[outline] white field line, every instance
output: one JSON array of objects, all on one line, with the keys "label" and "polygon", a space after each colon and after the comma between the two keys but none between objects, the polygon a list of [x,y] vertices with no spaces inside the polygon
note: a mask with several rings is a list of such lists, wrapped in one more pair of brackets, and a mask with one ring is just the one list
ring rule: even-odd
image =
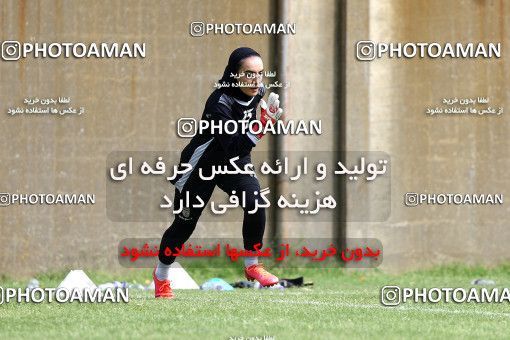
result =
[{"label": "white field line", "polygon": [[416,311],[434,313],[452,314],[471,315],[496,316],[501,317],[510,318],[510,313],[496,312],[472,310],[446,309],[430,308],[426,307],[398,306],[392,307],[388,306],[365,304],[345,303],[313,301],[295,301],[279,299],[273,299],[269,302],[280,303],[314,305],[319,305],[354,308],[369,309],[382,309],[388,311]]}]

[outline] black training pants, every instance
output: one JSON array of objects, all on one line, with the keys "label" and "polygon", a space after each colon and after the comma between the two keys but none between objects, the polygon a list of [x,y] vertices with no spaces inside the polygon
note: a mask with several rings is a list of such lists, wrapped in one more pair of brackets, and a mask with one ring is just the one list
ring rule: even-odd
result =
[{"label": "black training pants", "polygon": [[214,179],[210,180],[205,180],[201,179],[197,171],[193,171],[191,175],[186,182],[181,191],[175,189],[174,203],[173,205],[175,209],[180,206],[180,198],[185,202],[186,192],[189,192],[190,201],[190,205],[195,202],[195,198],[197,194],[204,202],[204,207],[200,208],[189,207],[189,209],[185,209],[175,217],[173,222],[163,235],[160,246],[159,259],[161,262],[168,265],[174,262],[175,256],[166,256],[163,251],[168,247],[173,251],[176,247],[180,248],[191,236],[195,228],[199,218],[203,210],[207,205],[216,185],[230,196],[235,189],[235,195],[239,197],[240,203],[243,190],[246,194],[246,205],[244,208],[244,215],[242,233],[245,250],[255,250],[253,246],[258,243],[262,244],[262,240],[265,228],[265,209],[260,206],[254,214],[248,214],[248,211],[253,210],[257,200],[262,203],[260,196],[260,186],[257,178],[247,174],[228,174],[216,175]]}]

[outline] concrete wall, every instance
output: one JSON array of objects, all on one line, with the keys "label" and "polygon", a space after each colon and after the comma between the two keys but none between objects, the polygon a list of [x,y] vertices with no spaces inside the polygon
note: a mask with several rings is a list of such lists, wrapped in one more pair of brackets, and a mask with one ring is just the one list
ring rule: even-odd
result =
[{"label": "concrete wall", "polygon": [[[391,155],[391,216],[384,222],[368,222],[381,213],[376,190],[367,189],[367,222],[347,222],[347,237],[377,237],[383,242],[385,254],[382,268],[391,271],[418,268],[440,263],[459,262],[492,264],[510,259],[505,247],[510,239],[507,220],[509,206],[440,206],[404,207],[403,196],[406,192],[508,193],[508,148],[509,123],[505,113],[499,117],[427,117],[425,108],[438,105],[444,97],[489,97],[494,106],[508,106],[509,95],[503,84],[510,74],[504,47],[509,43],[509,4],[502,1],[347,1],[346,111],[335,108],[337,73],[335,25],[337,1],[288,1],[287,18],[296,23],[297,35],[289,37],[286,70],[290,83],[284,107],[288,119],[323,119],[323,136],[283,137],[283,152],[336,150],[336,134],[345,134],[347,151],[382,151]],[[109,59],[89,60],[61,59],[28,59],[15,62],[0,62],[0,161],[0,192],[39,193],[80,192],[97,194],[95,206],[12,206],[0,209],[0,274],[23,275],[67,267],[119,269],[116,246],[121,239],[131,237],[159,237],[170,222],[113,222],[107,218],[105,164],[111,151],[179,151],[189,141],[176,136],[176,120],[181,117],[198,117],[233,48],[249,45],[261,53],[268,69],[273,67],[271,36],[212,36],[192,38],[188,29],[191,21],[271,23],[273,5],[268,1],[235,2],[231,1],[162,1],[158,2],[118,1],[103,3],[92,1],[1,1],[0,6],[0,39],[37,42],[76,41],[91,42],[110,41],[145,42],[149,48],[145,60]],[[495,41],[503,43],[503,57],[498,60],[471,60],[383,59],[361,63],[355,59],[355,42],[366,39],[385,42],[462,42]],[[84,106],[86,113],[78,117],[35,117],[6,115],[7,108],[21,105],[25,97],[45,97],[69,96],[75,106]],[[333,220],[301,222],[282,215],[284,237],[330,237],[337,226]],[[241,236],[241,222],[210,222],[201,220],[194,236]],[[281,184],[284,191],[310,189],[302,184]],[[272,140],[267,138],[256,149],[267,151]],[[345,114],[346,126],[336,126],[337,115]],[[356,187],[348,187],[348,196],[356,195]],[[348,202],[348,217],[356,207]]]},{"label": "concrete wall", "polygon": [[[283,138],[281,155],[294,160],[297,166],[299,158],[307,157],[312,161],[314,152],[323,151],[322,155],[330,159],[334,158],[334,152],[330,151],[335,149],[334,138],[339,129],[335,125],[335,114],[333,97],[335,82],[335,1],[312,2],[308,1],[288,1],[288,17],[300,29],[297,35],[287,37],[287,61],[286,66],[287,80],[290,84],[285,99],[286,120],[322,120],[322,135],[301,135],[287,136]],[[294,211],[282,210],[281,223],[282,237],[332,237],[335,224],[331,218],[322,218],[318,220],[314,218],[302,219],[297,219]],[[291,193],[297,193],[301,197],[314,197],[309,185],[315,185],[307,181],[305,176],[294,182],[288,180],[289,176],[282,176],[281,184],[281,193],[289,197]]]},{"label": "concrete wall", "polygon": [[[94,1],[49,1],[1,1],[0,6],[0,40],[13,40],[37,42],[99,42],[108,41],[145,42],[148,46],[146,59],[28,59],[15,62],[0,62],[0,137],[3,146],[0,152],[0,191],[26,193],[96,193],[96,204],[92,206],[12,206],[0,209],[0,273],[21,275],[66,267],[117,266],[117,245],[121,239],[129,237],[160,237],[169,223],[114,223],[107,218],[105,193],[106,181],[105,173],[107,156],[113,151],[180,151],[189,140],[176,137],[176,120],[181,117],[200,117],[206,100],[223,71],[231,51],[239,46],[250,46],[261,53],[270,70],[269,36],[243,35],[192,37],[188,30],[192,21],[261,23],[270,22],[269,1],[252,1],[240,6],[231,1],[161,1],[148,3],[140,1],[116,1],[105,3]],[[70,96],[73,105],[85,107],[85,115],[70,117],[52,117],[7,116],[8,108],[22,105],[24,98]],[[224,224],[199,222],[196,235],[202,235],[203,230],[229,232],[240,237],[240,222]]]},{"label": "concrete wall", "polygon": [[[509,64],[505,49],[509,42],[510,5],[503,1],[373,1],[348,3],[348,56],[354,56],[355,41],[368,39],[380,42],[502,42],[503,50],[501,59],[384,59],[361,63],[350,59],[348,79],[347,139],[349,149],[383,150],[390,154],[392,166],[392,202],[390,219],[382,223],[349,223],[349,236],[368,235],[380,238],[385,248],[384,269],[395,270],[426,267],[433,264],[453,262],[494,264],[510,259],[505,249],[510,236],[508,220],[508,203],[501,206],[423,206],[412,208],[404,207],[403,197],[406,192],[443,193],[501,193],[508,197],[510,184],[507,173],[509,142],[510,123],[505,113],[498,117],[477,116],[431,117],[424,114],[427,107],[443,106],[442,98],[489,97],[491,107],[507,107],[510,96],[504,82],[509,78]],[[368,92],[365,102],[357,89]]]}]

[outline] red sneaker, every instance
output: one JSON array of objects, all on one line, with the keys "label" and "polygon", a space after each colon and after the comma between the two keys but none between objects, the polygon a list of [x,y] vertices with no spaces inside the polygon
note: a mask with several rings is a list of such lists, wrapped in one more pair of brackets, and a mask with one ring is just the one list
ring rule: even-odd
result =
[{"label": "red sneaker", "polygon": [[277,277],[270,273],[265,270],[262,263],[258,263],[245,268],[245,277],[250,281],[256,280],[264,287],[271,286],[276,284],[280,281]]},{"label": "red sneaker", "polygon": [[170,284],[170,280],[160,280],[156,277],[155,273],[156,269],[154,269],[153,274],[153,278],[155,286],[155,297],[157,298],[161,298],[170,299],[174,298],[174,295],[171,288]]}]

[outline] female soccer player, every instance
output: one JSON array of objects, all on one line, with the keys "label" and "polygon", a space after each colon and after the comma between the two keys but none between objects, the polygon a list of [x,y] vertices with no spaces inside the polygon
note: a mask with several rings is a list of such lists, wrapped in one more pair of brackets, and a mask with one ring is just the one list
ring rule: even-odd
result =
[{"label": "female soccer player", "polygon": [[[191,164],[192,170],[176,177],[172,182],[175,186],[174,207],[178,207],[181,198],[184,202],[187,193],[191,200],[198,195],[206,206],[216,185],[230,196],[234,190],[241,201],[241,193],[245,193],[244,217],[242,231],[245,250],[255,250],[254,245],[262,242],[265,226],[265,209],[260,206],[255,213],[249,214],[248,211],[253,211],[260,192],[260,186],[256,177],[248,174],[216,174],[212,180],[204,180],[199,175],[199,169],[208,174],[213,166],[230,164],[229,159],[239,156],[236,164],[242,169],[251,162],[250,151],[263,136],[263,132],[257,135],[242,129],[240,121],[260,120],[259,126],[265,127],[270,121],[274,124],[283,112],[279,106],[278,95],[272,93],[269,97],[267,105],[262,98],[266,92],[262,83],[263,63],[259,54],[251,48],[241,47],[232,52],[220,83],[221,87],[215,90],[208,98],[201,119],[225,126],[226,122],[237,124],[237,132],[233,134],[219,133],[217,129],[196,134],[181,153],[180,164],[185,163]],[[189,238],[193,232],[204,207],[195,208],[190,201],[175,218],[172,224],[163,235],[160,246],[159,261],[153,272],[155,287],[155,298],[174,298],[168,277],[169,268],[176,256],[166,256],[164,251],[167,247],[171,250],[181,247]],[[245,257],[245,277],[250,280],[256,280],[263,286],[270,286],[278,283],[278,278],[266,271],[256,257]],[[258,119],[256,111],[260,112]]]}]

